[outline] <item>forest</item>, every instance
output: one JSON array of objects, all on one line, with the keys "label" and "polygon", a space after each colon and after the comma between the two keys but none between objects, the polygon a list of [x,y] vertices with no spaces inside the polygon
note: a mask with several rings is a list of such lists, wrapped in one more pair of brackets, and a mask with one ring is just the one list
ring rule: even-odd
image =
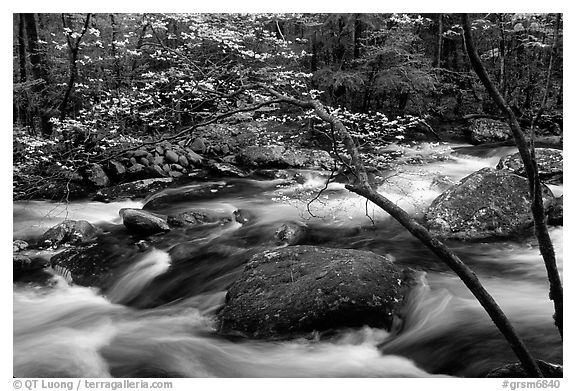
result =
[{"label": "forest", "polygon": [[15,377],[503,377],[562,378],[563,298],[563,15],[554,13],[418,14],[352,14],[275,13],[241,14],[14,13],[13,18],[13,251],[14,296],[13,373]]}]

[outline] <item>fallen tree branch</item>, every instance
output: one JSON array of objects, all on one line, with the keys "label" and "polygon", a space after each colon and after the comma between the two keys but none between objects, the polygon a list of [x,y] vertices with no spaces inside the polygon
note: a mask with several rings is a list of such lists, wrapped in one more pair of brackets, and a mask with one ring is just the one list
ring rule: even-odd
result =
[{"label": "fallen tree branch", "polygon": [[[239,112],[252,110],[275,103],[285,103],[307,109],[312,109],[319,118],[331,126],[334,142],[336,134],[342,142],[350,157],[350,163],[346,165],[354,175],[346,188],[374,203],[388,213],[431,250],[456,273],[476,298],[505,338],[527,371],[530,376],[541,377],[542,375],[534,360],[506,316],[492,297],[484,288],[473,271],[460,260],[457,255],[444,244],[435,238],[421,225],[406,212],[391,201],[377,192],[371,185],[359,151],[351,135],[340,119],[330,113],[322,103],[316,100],[303,100],[285,95],[266,85],[258,83],[240,89],[257,88],[262,89],[274,98],[251,107],[220,114],[210,120],[183,130],[176,134],[163,139],[141,144],[141,146],[157,143],[166,140],[178,138],[194,129],[214,122]],[[137,149],[136,146],[127,150]]]},{"label": "fallen tree branch", "polygon": [[391,201],[377,192],[369,182],[367,173],[359,152],[350,134],[342,122],[335,116],[330,114],[318,100],[301,100],[284,95],[267,86],[261,85],[266,91],[280,101],[304,108],[312,108],[320,118],[331,125],[342,141],[351,157],[351,165],[354,170],[355,176],[352,183],[346,185],[347,189],[369,200],[387,212],[433,252],[456,273],[480,303],[507,341],[530,376],[537,377],[543,377],[535,361],[501,309],[489,293],[484,288],[473,271],[459,259],[459,257],[444,244],[434,237],[421,225],[406,212]]},{"label": "fallen tree branch", "polygon": [[480,113],[475,113],[473,114],[467,114],[462,116],[463,121],[464,120],[479,119],[490,119],[503,121],[507,119],[506,117],[493,115]]}]

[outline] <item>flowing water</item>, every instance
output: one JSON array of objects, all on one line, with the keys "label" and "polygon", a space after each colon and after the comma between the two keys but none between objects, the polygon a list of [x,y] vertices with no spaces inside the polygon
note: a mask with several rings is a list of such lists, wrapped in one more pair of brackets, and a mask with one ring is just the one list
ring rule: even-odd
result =
[{"label": "flowing water", "polygon": [[[117,211],[124,207],[141,207],[151,200],[111,203],[77,202],[66,205],[38,201],[14,204],[14,238],[33,239],[64,218],[87,219],[104,230],[97,244],[106,250],[101,261],[115,266],[100,288],[74,285],[65,271],[56,270],[50,284],[14,283],[14,375],[18,377],[385,377],[476,376],[516,358],[482,309],[456,276],[387,215],[346,190],[342,184],[333,183],[309,206],[308,202],[323,188],[327,173],[302,170],[303,183],[287,183],[281,180],[225,180],[212,183],[203,196],[185,197],[153,208],[160,213],[176,213],[195,207],[227,212],[241,209],[249,218],[250,224],[228,223],[178,229],[146,240],[126,234]],[[337,330],[331,334],[280,342],[229,339],[216,335],[216,314],[224,302],[226,290],[242,270],[244,262],[253,254],[274,245],[273,230],[287,220],[308,226],[304,244],[360,249],[393,256],[398,265],[421,271],[419,284],[413,289],[402,312],[402,320],[389,331],[372,328]],[[477,274],[488,291],[494,296],[537,358],[562,363],[562,344],[552,322],[553,307],[549,299],[546,273],[534,240],[487,243],[448,243]],[[501,156],[514,152],[508,147],[486,152],[475,150],[451,154],[450,159],[423,165],[402,166],[378,190],[418,217],[442,190],[437,183],[452,183],[485,166],[494,167]],[[562,228],[550,228],[562,272]],[[150,198],[185,193],[205,185],[191,184]],[[556,195],[563,194],[561,185],[552,188]]]}]

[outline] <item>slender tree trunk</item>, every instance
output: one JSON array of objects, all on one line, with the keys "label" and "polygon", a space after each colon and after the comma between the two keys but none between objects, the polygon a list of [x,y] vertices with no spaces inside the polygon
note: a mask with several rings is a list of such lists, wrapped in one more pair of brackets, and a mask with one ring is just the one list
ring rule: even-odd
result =
[{"label": "slender tree trunk", "polygon": [[552,49],[549,60],[547,72],[545,85],[540,106],[536,114],[533,118],[531,122],[531,128],[532,133],[535,125],[542,115],[548,100],[548,96],[550,91],[551,85],[551,76],[554,63],[557,57],[557,54],[559,42],[561,15],[559,12],[556,16],[556,24]]},{"label": "slender tree trunk", "polygon": [[110,19],[112,31],[111,42],[111,53],[113,57],[114,74],[113,87],[115,90],[120,86],[121,82],[121,72],[116,44],[117,36],[117,27],[114,14],[110,14]]},{"label": "slender tree trunk", "polygon": [[502,94],[505,99],[506,97],[505,74],[505,37],[504,20],[504,16],[501,14],[499,14],[499,33],[500,31],[499,48],[500,71],[499,78],[499,87]]},{"label": "slender tree trunk", "polygon": [[[87,30],[90,20],[91,15],[89,12],[85,18],[83,27],[79,35],[74,40],[69,33],[67,36],[67,42],[69,50],[69,78],[64,96],[59,107],[60,115],[60,120],[64,120],[67,114],[67,106],[74,88],[76,79],[78,75],[77,60],[80,46],[80,42]],[[61,14],[61,18],[63,23],[63,27],[67,29],[68,25],[65,14]]]},{"label": "slender tree trunk", "polygon": [[30,54],[30,58],[31,68],[34,79],[46,79],[46,72],[45,65],[43,60],[44,56],[38,42],[39,41],[37,25],[35,14],[27,13],[23,14],[25,21],[27,41],[28,41],[28,47]]},{"label": "slender tree trunk", "polygon": [[[30,54],[30,61],[32,77],[35,80],[42,81],[32,86],[35,98],[29,101],[36,107],[31,108],[32,115],[39,115],[41,132],[46,137],[50,136],[52,127],[49,121],[50,117],[50,111],[47,100],[43,93],[48,81],[47,65],[45,59],[44,51],[39,42],[37,22],[35,14],[29,13],[23,14],[26,29],[27,47]],[[34,121],[30,121],[32,124]]]},{"label": "slender tree trunk", "polygon": [[547,229],[546,220],[546,212],[543,204],[542,193],[542,186],[538,174],[538,169],[533,148],[530,147],[514,113],[491,81],[480,59],[471,36],[470,24],[467,13],[462,15],[463,27],[467,50],[471,65],[493,99],[507,118],[527,174],[530,194],[532,201],[532,212],[534,219],[535,233],[539,244],[539,248],[545,264],[550,285],[550,299],[553,300],[555,309],[554,320],[561,336],[563,336],[563,289],[556,263],[554,248]]},{"label": "slender tree trunk", "polygon": [[312,36],[312,51],[310,64],[312,73],[316,72],[318,69],[318,56],[317,33],[315,30]]},{"label": "slender tree trunk", "polygon": [[26,66],[27,62],[26,47],[25,26],[25,22],[23,14],[19,14],[18,35],[18,48],[19,70],[19,78],[20,82],[24,82],[28,80]]},{"label": "slender tree trunk", "polygon": [[436,60],[434,66],[435,67],[441,67],[442,62],[441,60],[442,56],[443,42],[443,15],[441,12],[438,16],[438,29],[436,55]]},{"label": "slender tree trunk", "polygon": [[[27,54],[25,28],[25,20],[23,14],[17,14],[18,20],[18,51],[19,73],[19,80],[22,84],[28,80],[27,69]],[[29,124],[28,118],[29,116],[31,103],[27,92],[25,91],[22,96],[19,104],[15,98],[13,105],[15,112],[14,119],[17,119],[21,125],[25,126]]]},{"label": "slender tree trunk", "polygon": [[[147,30],[150,24],[146,23],[142,25],[142,29],[138,38],[135,50],[140,50],[142,47],[144,43],[144,39]],[[138,62],[137,57],[135,57],[132,63],[131,68],[131,73],[130,78],[132,78],[138,64]]]},{"label": "slender tree trunk", "polygon": [[382,208],[406,228],[417,238],[430,249],[457,274],[477,299],[506,339],[522,364],[529,376],[534,377],[542,377],[541,372],[535,361],[503,312],[495,301],[482,285],[473,271],[464,263],[444,244],[435,238],[406,212],[391,201],[377,192],[369,183],[368,176],[357,148],[353,139],[342,122],[336,117],[328,113],[324,106],[318,100],[304,101],[283,95],[265,86],[261,86],[277,99],[300,107],[313,109],[318,117],[330,124],[343,143],[349,155],[354,176],[352,184],[345,185],[347,189],[366,198]]},{"label": "slender tree trunk", "polygon": [[363,27],[362,22],[360,16],[360,14],[356,14],[354,17],[353,42],[353,59],[358,59],[360,56],[360,47],[361,49],[360,40],[362,35]]}]

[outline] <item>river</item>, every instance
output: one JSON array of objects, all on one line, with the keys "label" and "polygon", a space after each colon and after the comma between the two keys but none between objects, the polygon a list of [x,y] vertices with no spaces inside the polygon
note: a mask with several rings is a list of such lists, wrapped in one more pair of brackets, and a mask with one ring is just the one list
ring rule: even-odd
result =
[{"label": "river", "polygon": [[[175,213],[196,207],[229,212],[242,208],[250,217],[251,224],[232,223],[174,230],[164,235],[155,235],[144,250],[123,228],[118,212],[122,207],[142,207],[150,199],[107,203],[87,201],[59,204],[42,201],[14,202],[14,238],[33,239],[64,218],[86,219],[105,231],[99,241],[113,249],[110,256],[126,259],[103,290],[73,284],[65,271],[55,271],[51,286],[14,283],[13,323],[14,373],[16,377],[418,377],[446,376],[477,377],[500,365],[517,360],[484,311],[454,274],[386,214],[345,190],[343,184],[332,183],[307,210],[307,203],[323,186],[327,173],[301,170],[302,183],[287,184],[281,180],[225,179],[213,183],[208,195],[157,207],[156,212]],[[411,293],[405,308],[403,326],[389,331],[372,328],[337,330],[329,335],[288,341],[259,341],[224,338],[216,334],[215,313],[223,304],[227,287],[241,271],[247,257],[265,247],[273,246],[273,229],[286,220],[308,226],[306,244],[367,250],[393,256],[397,264],[421,271],[421,282]],[[476,273],[504,310],[536,358],[562,364],[562,343],[552,322],[553,306],[548,297],[547,275],[534,239],[489,243],[448,243]],[[487,150],[445,145],[450,158],[422,165],[407,165],[391,175],[378,190],[418,217],[440,192],[436,180],[454,182],[483,167],[494,167],[501,156],[514,152],[510,147]],[[550,227],[561,273],[562,267],[563,227]],[[405,154],[435,152],[440,146],[432,144],[404,148]],[[165,192],[186,192],[198,184],[191,184]],[[186,258],[178,257],[177,245],[189,252]],[[562,195],[562,186],[550,187],[557,196]]]}]

